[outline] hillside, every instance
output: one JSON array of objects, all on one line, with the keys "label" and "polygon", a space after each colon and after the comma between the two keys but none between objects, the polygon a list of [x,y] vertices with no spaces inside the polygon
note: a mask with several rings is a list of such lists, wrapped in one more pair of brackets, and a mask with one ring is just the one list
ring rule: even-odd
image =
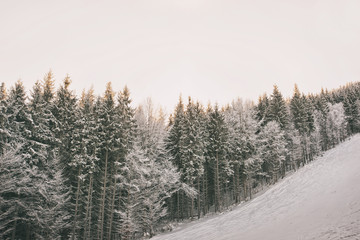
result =
[{"label": "hillside", "polygon": [[250,201],[237,207],[231,211],[218,216],[206,218],[182,226],[172,232],[154,237],[153,240],[178,239],[194,239],[198,240],[223,239],[242,239],[246,240],[267,239],[286,240],[297,239],[360,239],[360,136],[359,134],[342,143],[335,148],[324,153],[324,155],[279,182],[263,194]]}]

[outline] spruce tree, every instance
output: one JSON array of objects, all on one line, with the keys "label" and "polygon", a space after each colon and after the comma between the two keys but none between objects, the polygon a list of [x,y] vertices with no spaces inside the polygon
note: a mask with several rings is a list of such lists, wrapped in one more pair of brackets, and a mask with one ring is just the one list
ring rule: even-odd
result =
[{"label": "spruce tree", "polygon": [[[171,157],[172,162],[177,169],[177,171],[181,172],[183,168],[183,157],[184,141],[183,143],[184,137],[184,117],[185,119],[184,112],[184,107],[181,96],[179,102],[176,107],[174,115],[170,117],[169,124],[169,132],[168,137],[166,141],[166,148],[169,152]],[[173,201],[174,201],[173,205],[175,206],[176,212],[176,216],[178,220],[183,218],[184,213],[182,209],[183,209],[184,196],[182,192],[177,192],[176,196],[174,196]]]},{"label": "spruce tree", "polygon": [[228,181],[228,177],[232,175],[232,171],[230,167],[229,162],[227,158],[228,146],[228,130],[226,126],[224,116],[223,114],[216,104],[214,109],[208,109],[208,113],[209,117],[206,129],[207,130],[208,138],[207,149],[206,156],[212,169],[213,177],[213,191],[214,197],[213,202],[215,206],[215,212],[221,211],[222,207],[222,197],[225,193],[223,183],[226,183]]},{"label": "spruce tree", "polygon": [[283,130],[286,129],[289,119],[287,107],[284,99],[277,86],[275,84],[274,86],[273,92],[270,98],[268,112],[268,117],[269,121],[276,121]]},{"label": "spruce tree", "polygon": [[[182,139],[183,144],[184,142],[183,151],[183,167],[181,173],[185,183],[193,187],[196,186],[200,195],[200,181],[203,175],[204,169],[204,162],[205,146],[203,138],[201,121],[202,119],[202,112],[201,108],[199,104],[194,104],[190,97],[186,110],[184,120],[184,125]],[[190,217],[192,218],[194,214],[194,199],[190,199],[191,200]],[[198,219],[200,216],[200,196],[198,196]]]},{"label": "spruce tree", "polygon": [[280,170],[282,165],[285,160],[286,152],[287,151],[285,147],[286,143],[284,133],[281,129],[278,123],[274,121],[271,121],[263,128],[259,135],[259,146],[258,146],[261,159],[263,160],[263,170],[267,175],[269,181],[273,183],[277,181],[279,177]]},{"label": "spruce tree", "polygon": [[7,146],[8,136],[9,138],[9,132],[7,128],[8,126],[7,104],[7,93],[6,88],[4,83],[2,83],[0,87],[0,156],[3,154]]}]

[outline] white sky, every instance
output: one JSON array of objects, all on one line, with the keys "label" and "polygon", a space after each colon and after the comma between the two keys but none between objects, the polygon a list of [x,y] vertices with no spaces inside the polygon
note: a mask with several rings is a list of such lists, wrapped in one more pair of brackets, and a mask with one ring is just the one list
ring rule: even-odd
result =
[{"label": "white sky", "polygon": [[135,104],[142,102],[146,97],[151,97],[155,103],[165,106],[169,112],[173,110],[181,92],[185,99],[189,95],[205,104],[209,101],[225,104],[238,97],[255,100],[264,92],[271,93],[273,84],[277,84],[285,97],[292,95],[294,83],[298,83],[300,90],[304,92],[318,92],[322,86],[331,89],[352,81],[360,81],[360,1],[332,0],[300,0],[296,1],[284,0],[251,0],[247,1],[235,0],[168,0],[60,1],[26,1],[0,0],[0,81],[11,87],[20,77],[27,89],[31,89],[36,80],[41,80],[50,67],[55,74],[58,87],[68,72],[73,81],[72,87],[79,96],[83,88],[89,89],[92,84],[97,94],[103,94],[106,82],[112,81],[114,90],[121,90],[125,84],[129,87]]}]

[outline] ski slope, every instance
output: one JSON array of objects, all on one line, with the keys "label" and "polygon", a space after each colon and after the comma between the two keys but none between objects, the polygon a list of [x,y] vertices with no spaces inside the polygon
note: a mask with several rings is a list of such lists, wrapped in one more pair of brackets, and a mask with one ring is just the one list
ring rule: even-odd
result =
[{"label": "ski slope", "polygon": [[283,179],[264,193],[254,199],[235,208],[231,211],[214,217],[205,218],[182,226],[169,233],[155,236],[153,240],[179,240],[183,239],[208,240],[232,239],[255,240],[263,239],[268,240],[274,239],[278,240],[329,239],[347,239],[351,240],[360,239],[360,133],[335,148],[326,152],[323,156],[312,162],[291,175]]}]

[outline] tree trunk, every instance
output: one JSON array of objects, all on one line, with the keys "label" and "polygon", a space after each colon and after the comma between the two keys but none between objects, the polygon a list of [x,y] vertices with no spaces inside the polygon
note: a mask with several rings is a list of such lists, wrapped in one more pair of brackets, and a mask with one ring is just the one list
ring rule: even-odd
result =
[{"label": "tree trunk", "polygon": [[248,188],[249,192],[250,200],[252,199],[252,179],[251,175],[248,182],[249,186]]},{"label": "tree trunk", "polygon": [[204,190],[203,199],[203,215],[206,215],[207,211],[208,202],[207,199],[207,183],[206,185],[207,179],[207,172],[205,168],[203,179],[203,192]]},{"label": "tree trunk", "polygon": [[30,240],[30,228],[29,224],[26,224],[26,240]]},{"label": "tree trunk", "polygon": [[16,232],[17,223],[17,219],[15,219],[14,224],[14,228],[12,232],[12,238],[10,239],[15,240]]},{"label": "tree trunk", "polygon": [[194,197],[191,197],[191,208],[190,215],[191,219],[193,219],[194,209]]},{"label": "tree trunk", "polygon": [[105,209],[106,188],[107,178],[107,174],[108,156],[108,150],[106,147],[105,158],[105,163],[104,176],[104,180],[102,196],[101,203],[100,221],[100,226],[98,230],[98,239],[102,240],[103,238],[104,225]]},{"label": "tree trunk", "polygon": [[[92,193],[93,175],[91,172],[90,176],[88,192],[88,199],[86,209],[85,223],[84,230],[84,239],[88,239],[90,238],[91,224],[91,211]],[[89,234],[88,232],[89,230]]]},{"label": "tree trunk", "polygon": [[201,196],[200,191],[200,178],[199,176],[197,180],[198,190],[197,205],[198,215],[198,219],[200,218],[201,212],[201,204],[200,200]]},{"label": "tree trunk", "polygon": [[117,169],[116,167],[115,172],[114,179],[113,192],[111,204],[111,208],[109,224],[108,239],[110,240],[111,238],[112,227],[114,211],[115,200],[116,190],[117,179],[116,178],[117,173]]},{"label": "tree trunk", "polygon": [[79,166],[78,173],[77,178],[78,176],[77,184],[76,201],[75,206],[75,210],[73,224],[72,234],[72,238],[70,239],[74,240],[75,239],[75,235],[77,220],[78,204],[79,200],[80,186],[80,177],[81,169]]},{"label": "tree trunk", "polygon": [[221,211],[220,210],[220,192],[219,175],[219,167],[218,154],[216,151],[216,160],[215,177],[215,208],[215,212]]},{"label": "tree trunk", "polygon": [[177,192],[177,216],[178,222],[180,219],[180,194],[178,190]]},{"label": "tree trunk", "polygon": [[234,178],[235,176],[235,192],[236,198],[235,196],[236,203],[239,203],[240,201],[240,182],[239,177],[240,179],[239,172],[239,166],[240,165],[236,164]]}]

